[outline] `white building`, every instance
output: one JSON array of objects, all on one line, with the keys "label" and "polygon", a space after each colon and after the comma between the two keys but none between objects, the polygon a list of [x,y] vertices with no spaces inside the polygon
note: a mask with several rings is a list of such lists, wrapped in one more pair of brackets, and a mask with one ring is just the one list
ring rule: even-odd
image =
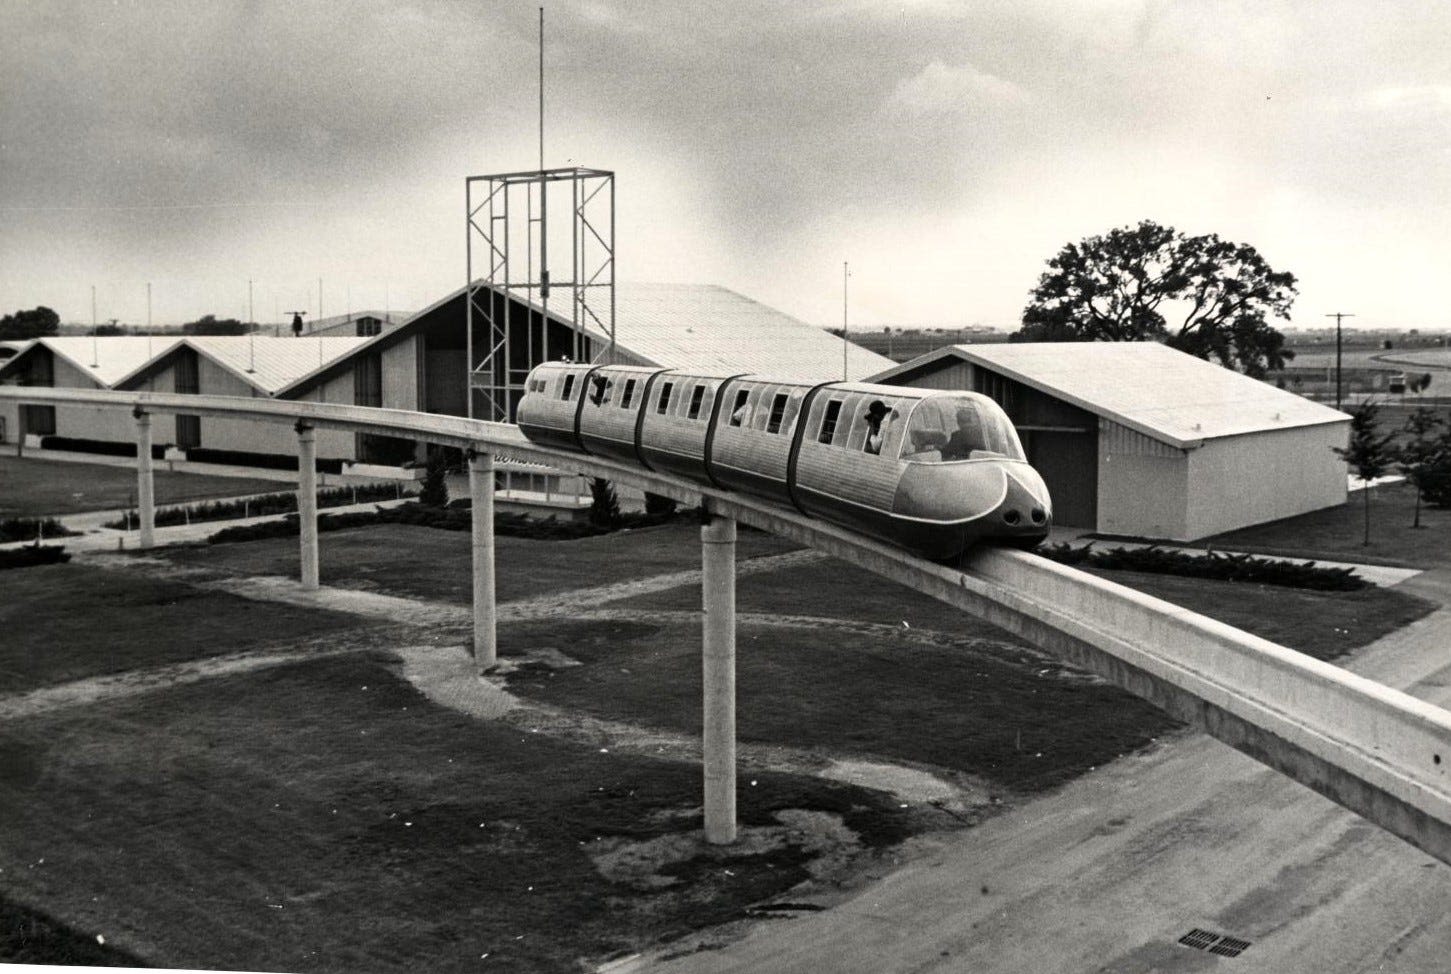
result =
[{"label": "white building", "polygon": [[1346,502],[1346,464],[1330,449],[1347,443],[1348,415],[1155,342],[1105,343],[1035,343],[949,346],[876,374],[874,381],[928,388],[982,391],[1000,403],[1018,428],[1029,458],[1051,488],[1056,523],[1112,535],[1189,541]]}]

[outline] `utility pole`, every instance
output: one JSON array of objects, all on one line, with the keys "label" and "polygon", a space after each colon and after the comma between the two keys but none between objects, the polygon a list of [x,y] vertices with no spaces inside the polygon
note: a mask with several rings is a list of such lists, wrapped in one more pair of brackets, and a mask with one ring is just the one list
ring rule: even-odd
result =
[{"label": "utility pole", "polygon": [[91,298],[93,351],[91,367],[98,367],[97,311],[96,310],[96,289],[94,285],[91,286]]},{"label": "utility pole", "polygon": [[1324,316],[1328,318],[1332,317],[1336,319],[1336,356],[1335,377],[1336,389],[1336,409],[1340,410],[1342,406],[1342,319],[1356,316],[1349,313],[1331,313]]},{"label": "utility pole", "polygon": [[843,381],[849,381],[848,364],[848,353],[849,349],[848,334],[848,293],[849,263],[844,261],[843,266],[843,326],[842,330],[843,346]]},{"label": "utility pole", "polygon": [[255,343],[256,331],[253,298],[253,280],[249,278],[248,283],[249,298],[248,309],[249,362],[248,373],[255,373]]}]

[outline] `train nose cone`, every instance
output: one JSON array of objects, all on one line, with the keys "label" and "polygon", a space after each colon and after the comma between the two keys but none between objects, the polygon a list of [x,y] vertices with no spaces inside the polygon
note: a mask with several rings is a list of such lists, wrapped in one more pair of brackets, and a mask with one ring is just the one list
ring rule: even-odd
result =
[{"label": "train nose cone", "polygon": [[1010,526],[1046,528],[1052,521],[1052,508],[1050,495],[1040,475],[1031,467],[1023,465],[1013,467],[1007,471],[1008,489],[1004,505],[1004,518]]}]

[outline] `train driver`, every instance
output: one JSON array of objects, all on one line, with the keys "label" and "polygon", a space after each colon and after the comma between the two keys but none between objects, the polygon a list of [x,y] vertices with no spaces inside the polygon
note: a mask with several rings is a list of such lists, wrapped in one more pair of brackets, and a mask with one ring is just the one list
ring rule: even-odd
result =
[{"label": "train driver", "polygon": [[973,452],[986,450],[987,448],[978,411],[973,406],[959,406],[956,410],[957,428],[940,448],[943,461],[971,459]]}]

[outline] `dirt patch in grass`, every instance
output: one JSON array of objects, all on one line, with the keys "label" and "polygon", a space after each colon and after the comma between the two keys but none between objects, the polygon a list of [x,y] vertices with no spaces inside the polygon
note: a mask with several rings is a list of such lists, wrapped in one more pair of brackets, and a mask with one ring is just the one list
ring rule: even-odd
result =
[{"label": "dirt patch in grass", "polygon": [[1411,487],[1402,483],[1371,488],[1371,544],[1364,545],[1364,499],[1361,493],[1352,494],[1347,504],[1215,536],[1202,542],[1223,549],[1340,561],[1428,568],[1451,566],[1451,509],[1421,508],[1421,529],[1413,528],[1415,493]]},{"label": "dirt patch in grass", "polygon": [[[921,763],[968,774],[1013,791],[1040,791],[1143,745],[1178,724],[1139,699],[1022,648],[989,639],[960,636],[954,645],[935,646],[908,639],[838,630],[825,620],[816,630],[742,624],[738,636],[738,733],[741,741]],[[700,729],[699,623],[608,620],[514,624],[501,629],[501,642],[521,653],[556,648],[583,665],[574,668],[522,667],[508,677],[508,690],[523,697],[609,719],[697,735]]]},{"label": "dirt patch in grass", "polygon": [[11,692],[129,670],[246,651],[282,641],[295,644],[360,625],[354,617],[329,611],[260,602],[133,573],[102,570],[72,563],[9,572],[4,575],[4,597],[0,599],[0,689]]},{"label": "dirt patch in grass", "polygon": [[[498,601],[507,602],[629,579],[700,568],[699,526],[674,524],[572,541],[548,541],[496,537],[496,580]],[[470,535],[395,524],[326,533],[320,536],[320,562],[322,583],[463,604],[472,602]],[[180,563],[235,573],[295,575],[298,568],[298,544],[293,538],[200,547],[162,549],[155,554]],[[792,550],[798,546],[759,532],[741,532],[738,555],[742,559]]]},{"label": "dirt patch in grass", "polygon": [[[28,457],[0,456],[0,517],[58,515],[90,511],[121,509],[134,506],[137,480],[134,468],[94,464],[65,462]],[[158,463],[153,475],[156,504],[173,504],[209,498],[240,496],[286,489],[287,485],[279,481],[171,472]]]},{"label": "dirt patch in grass", "polygon": [[740,794],[743,841],[737,848],[707,848],[700,836],[698,765],[610,753],[471,719],[434,706],[394,675],[385,657],[356,656],[303,663],[171,690],[148,701],[123,701],[4,724],[6,752],[28,754],[28,767],[0,786],[0,881],[15,900],[49,912],[161,966],[290,971],[461,970],[560,971],[737,917],[748,904],[781,895],[838,855],[885,848],[909,834],[911,818],[879,792],[797,776],[762,773]]}]

